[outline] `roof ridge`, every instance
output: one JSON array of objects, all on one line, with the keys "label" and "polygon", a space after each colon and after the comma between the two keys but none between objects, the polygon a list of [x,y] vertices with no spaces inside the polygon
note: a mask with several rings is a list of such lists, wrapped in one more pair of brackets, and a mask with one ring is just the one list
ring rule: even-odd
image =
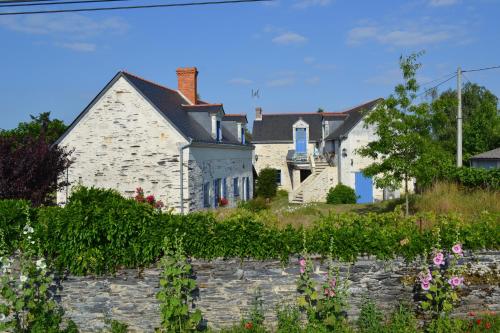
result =
[{"label": "roof ridge", "polygon": [[364,106],[371,103],[381,100],[383,100],[383,98],[379,97],[362,103],[354,106],[352,107],[347,108],[342,111],[338,111],[338,113],[345,114],[356,109]]},{"label": "roof ridge", "polygon": [[150,80],[144,78],[135,74],[129,72],[125,70],[121,70],[122,73],[129,75],[136,78],[154,85],[160,88],[162,88],[179,94],[179,91],[172,89],[160,84]]},{"label": "roof ridge", "polygon": [[298,113],[291,112],[287,113],[263,113],[262,116],[267,116],[272,115],[270,116],[281,115],[321,115],[321,113],[315,112],[300,112]]},{"label": "roof ridge", "polygon": [[208,103],[206,104],[181,104],[182,107],[200,107],[217,106],[223,106],[223,103]]},{"label": "roof ridge", "polygon": [[226,112],[225,116],[246,116],[246,114],[227,114]]}]

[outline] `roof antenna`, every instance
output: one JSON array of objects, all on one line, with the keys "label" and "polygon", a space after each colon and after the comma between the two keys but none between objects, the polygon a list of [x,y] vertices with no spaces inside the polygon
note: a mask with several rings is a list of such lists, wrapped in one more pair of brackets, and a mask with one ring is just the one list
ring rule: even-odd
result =
[{"label": "roof antenna", "polygon": [[253,90],[255,89],[252,89],[251,94],[252,98],[260,98],[260,94],[259,89]]}]

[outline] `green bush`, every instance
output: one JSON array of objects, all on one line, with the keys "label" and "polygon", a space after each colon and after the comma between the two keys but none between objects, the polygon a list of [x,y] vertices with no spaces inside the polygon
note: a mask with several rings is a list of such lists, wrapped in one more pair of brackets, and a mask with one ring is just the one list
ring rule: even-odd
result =
[{"label": "green bush", "polygon": [[272,198],[276,196],[277,190],[277,181],[276,183],[277,175],[277,170],[270,168],[263,168],[260,172],[257,178],[256,183],[256,195],[265,198]]},{"label": "green bush", "polygon": [[357,198],[354,190],[347,186],[342,184],[338,184],[338,185],[330,189],[327,195],[327,200],[326,200],[328,204],[355,204]]},{"label": "green bush", "polygon": [[0,252],[12,253],[13,250],[17,249],[19,239],[21,235],[21,231],[26,222],[26,213],[30,211],[29,208],[31,204],[29,201],[21,200],[0,200]]},{"label": "green bush", "polygon": [[125,199],[116,191],[81,187],[72,194],[65,208],[53,207],[39,208],[38,213],[37,233],[42,241],[43,250],[49,257],[54,258],[57,267],[69,269],[74,274],[96,273],[100,274],[113,271],[118,267],[136,267],[151,263],[160,255],[164,232],[161,223],[176,217],[166,214],[162,220],[157,218],[158,213],[148,205],[139,203],[132,199]]},{"label": "green bush", "polygon": [[450,167],[441,178],[448,181],[456,182],[467,188],[486,188],[496,190],[500,190],[500,169],[498,168],[489,169],[466,167]]}]

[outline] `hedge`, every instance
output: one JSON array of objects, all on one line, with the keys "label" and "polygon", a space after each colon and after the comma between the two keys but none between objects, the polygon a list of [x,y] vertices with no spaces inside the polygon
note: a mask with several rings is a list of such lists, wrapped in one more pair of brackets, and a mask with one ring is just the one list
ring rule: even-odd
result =
[{"label": "hedge", "polygon": [[[188,255],[201,259],[228,258],[280,259],[285,262],[291,256],[302,252],[303,230],[289,227],[281,229],[260,223],[255,214],[243,212],[218,222],[211,213],[195,213],[183,216],[159,212],[148,205],[123,198],[117,192],[83,188],[69,199],[69,203],[64,207],[39,207],[32,219],[36,234],[40,239],[40,250],[61,270],[68,270],[73,274],[105,274],[123,267],[133,268],[153,264],[161,254],[162,239],[176,234],[184,234],[184,245]],[[448,247],[454,243],[458,232],[466,250],[500,249],[500,213],[488,213],[484,212],[473,221],[462,221],[459,216],[437,216],[429,214],[404,218],[396,213],[374,214],[333,214],[321,217],[314,225],[304,231],[309,252],[324,255],[328,255],[331,239],[335,257],[344,260],[354,260],[361,255],[372,255],[384,260],[399,256],[411,260],[431,249],[438,237],[428,225],[439,226],[442,245]],[[0,215],[9,212],[19,220],[26,204],[13,201],[0,201]]]},{"label": "hedge", "polygon": [[486,188],[494,190],[500,190],[500,168],[486,169],[482,168],[462,167],[458,168],[456,167],[452,167],[446,171],[442,178],[446,180],[456,182],[466,187],[471,188]]}]

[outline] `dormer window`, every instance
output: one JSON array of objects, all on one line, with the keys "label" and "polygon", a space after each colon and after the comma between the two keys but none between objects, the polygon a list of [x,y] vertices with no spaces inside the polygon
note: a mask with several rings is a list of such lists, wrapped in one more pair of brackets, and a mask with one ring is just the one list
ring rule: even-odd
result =
[{"label": "dormer window", "polygon": [[295,155],[301,155],[307,156],[308,149],[307,149],[309,138],[309,126],[306,122],[300,119],[293,125],[293,135],[295,151]]}]

